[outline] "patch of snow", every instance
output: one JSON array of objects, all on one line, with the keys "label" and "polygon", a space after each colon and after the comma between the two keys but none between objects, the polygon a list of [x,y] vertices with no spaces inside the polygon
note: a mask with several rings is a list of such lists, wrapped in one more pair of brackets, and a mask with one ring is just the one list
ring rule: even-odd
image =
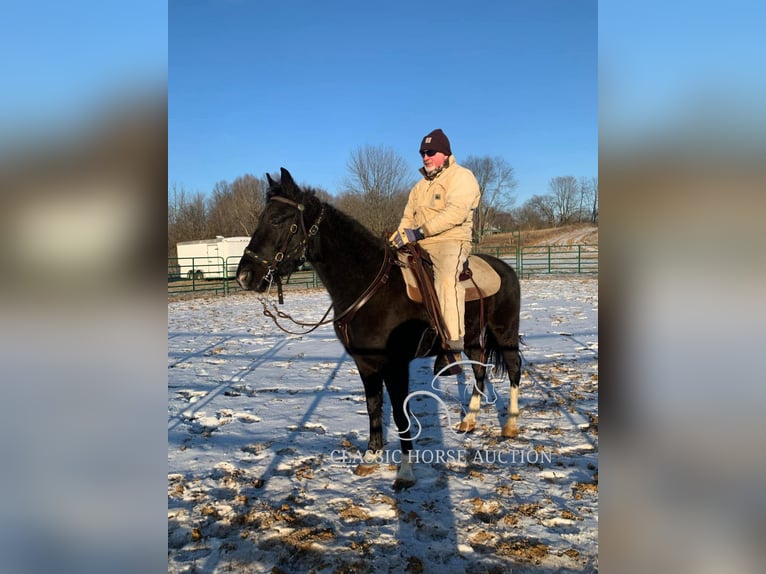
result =
[{"label": "patch of snow", "polygon": [[[597,572],[598,480],[598,289],[594,279],[522,280],[522,321],[524,365],[520,389],[519,437],[509,440],[499,436],[509,402],[509,382],[490,384],[472,435],[451,432],[443,406],[424,395],[409,402],[423,429],[415,444],[421,459],[415,466],[416,485],[400,492],[392,490],[399,445],[386,395],[384,410],[387,444],[375,471],[365,477],[353,473],[369,434],[362,384],[355,366],[327,325],[303,336],[285,336],[263,313],[255,295],[244,293],[202,301],[176,301],[168,303],[168,573],[281,571],[289,572],[390,571],[457,572],[534,571]],[[441,395],[454,425],[467,402],[472,376],[440,378],[432,389],[432,359],[417,359],[411,364],[411,391],[424,390]],[[288,293],[283,311],[305,322],[319,319],[329,304],[326,292],[315,290]]]}]

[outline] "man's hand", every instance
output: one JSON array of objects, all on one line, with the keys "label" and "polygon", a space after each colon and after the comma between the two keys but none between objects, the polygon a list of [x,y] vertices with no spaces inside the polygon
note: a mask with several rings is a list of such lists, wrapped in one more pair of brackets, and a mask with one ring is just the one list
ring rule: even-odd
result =
[{"label": "man's hand", "polygon": [[409,243],[425,238],[422,232],[419,228],[417,229],[402,228],[393,233],[389,239],[391,245],[398,249]]}]

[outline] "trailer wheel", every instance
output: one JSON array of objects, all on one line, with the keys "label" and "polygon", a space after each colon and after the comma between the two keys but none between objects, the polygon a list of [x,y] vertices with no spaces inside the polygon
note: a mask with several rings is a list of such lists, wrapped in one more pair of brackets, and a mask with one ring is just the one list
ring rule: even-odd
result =
[{"label": "trailer wheel", "polygon": [[202,280],[204,279],[204,275],[202,271],[201,270],[197,270],[195,273],[195,279],[198,280]]},{"label": "trailer wheel", "polygon": [[190,269],[187,273],[187,278],[188,280],[192,280],[194,277],[194,272],[191,270]]}]

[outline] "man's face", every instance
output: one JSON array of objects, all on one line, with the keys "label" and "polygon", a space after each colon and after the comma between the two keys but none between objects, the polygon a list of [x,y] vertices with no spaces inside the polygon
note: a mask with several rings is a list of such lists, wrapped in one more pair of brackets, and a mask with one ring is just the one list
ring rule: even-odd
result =
[{"label": "man's face", "polygon": [[448,156],[443,153],[432,150],[422,150],[421,155],[426,172],[432,172],[442,166],[448,157]]}]

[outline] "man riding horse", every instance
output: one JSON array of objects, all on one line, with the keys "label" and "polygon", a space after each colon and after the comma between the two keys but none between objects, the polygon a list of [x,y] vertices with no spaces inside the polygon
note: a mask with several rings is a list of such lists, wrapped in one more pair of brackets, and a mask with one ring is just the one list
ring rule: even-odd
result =
[{"label": "man riding horse", "polygon": [[[480,187],[474,175],[469,169],[459,165],[453,156],[449,140],[441,129],[436,129],[422,138],[419,150],[424,166],[419,170],[423,177],[410,191],[408,201],[397,230],[388,240],[397,248],[416,241],[429,255],[433,263],[434,285],[447,337],[444,350],[450,353],[454,362],[464,350],[465,324],[465,285],[458,278],[470,253],[473,228],[473,214],[480,202]],[[435,363],[434,372],[438,373],[447,362],[445,355],[441,354]]]}]

